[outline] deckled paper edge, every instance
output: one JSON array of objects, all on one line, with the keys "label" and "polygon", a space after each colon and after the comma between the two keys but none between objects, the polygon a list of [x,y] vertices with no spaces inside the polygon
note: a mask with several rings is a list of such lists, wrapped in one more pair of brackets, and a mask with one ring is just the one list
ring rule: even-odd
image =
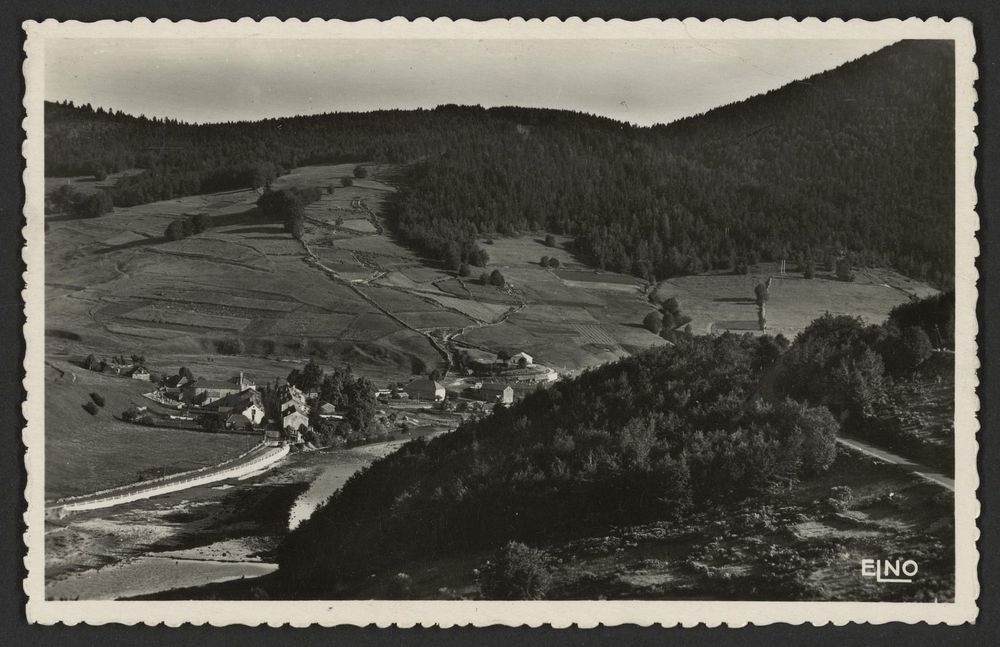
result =
[{"label": "deckled paper edge", "polygon": [[[133,21],[26,21],[24,122],[25,249],[25,380],[26,400],[23,404],[27,508],[25,520],[27,618],[31,623],[52,624],[241,625],[450,627],[461,626],[593,627],[632,624],[643,626],[740,626],[779,623],[825,625],[898,622],[956,625],[976,621],[980,588],[977,573],[980,505],[978,499],[978,356],[976,311],[979,250],[975,182],[977,136],[975,44],[971,22],[966,19],[890,19],[877,21],[831,19],[697,20],[661,20],[497,19],[480,22],[443,18],[346,21],[314,19],[306,22],[269,17],[258,22],[248,18],[205,22],[138,19]],[[117,37],[171,36],[184,37],[389,38],[404,34],[411,38],[664,38],[814,38],[823,37],[954,38],[955,44],[956,86],[956,318],[955,603],[826,602],[604,601],[542,602],[421,601],[239,601],[155,602],[49,601],[44,599],[44,137],[43,111],[44,37],[113,35]]]}]

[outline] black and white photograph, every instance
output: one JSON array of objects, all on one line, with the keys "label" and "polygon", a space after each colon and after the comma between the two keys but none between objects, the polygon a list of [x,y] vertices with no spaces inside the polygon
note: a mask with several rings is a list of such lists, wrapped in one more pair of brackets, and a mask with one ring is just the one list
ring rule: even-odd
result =
[{"label": "black and white photograph", "polygon": [[339,622],[502,622],[651,622],[671,618],[967,621],[976,618],[976,320],[972,31],[963,20],[844,22],[553,21],[301,23],[263,22],[27,24],[27,420],[29,617],[39,621],[101,619]]}]

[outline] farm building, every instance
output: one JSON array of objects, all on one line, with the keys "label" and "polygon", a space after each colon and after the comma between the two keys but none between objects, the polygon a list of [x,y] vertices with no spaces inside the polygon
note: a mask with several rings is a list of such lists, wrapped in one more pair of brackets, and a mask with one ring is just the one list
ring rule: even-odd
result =
[{"label": "farm building", "polygon": [[444,400],[446,394],[445,387],[438,382],[427,378],[418,378],[409,383],[404,390],[411,399],[416,399],[434,401],[440,401]]},{"label": "farm building", "polygon": [[514,389],[509,385],[501,383],[495,383],[493,384],[485,384],[478,390],[479,398],[487,402],[496,402],[502,404],[509,404],[513,402],[514,398]]},{"label": "farm building", "polygon": [[178,375],[170,375],[163,379],[162,386],[166,388],[173,388],[180,389],[191,381],[186,376]]},{"label": "farm building", "polygon": [[309,410],[302,405],[295,403],[282,406],[281,415],[281,428],[296,431],[303,427],[308,428],[309,424],[309,420],[307,414]]},{"label": "farm building", "polygon": [[280,408],[283,410],[290,406],[294,405],[308,412],[306,404],[306,395],[299,389],[292,385],[287,385],[280,391]]},{"label": "farm building", "polygon": [[226,417],[224,421],[224,425],[226,429],[237,430],[250,430],[254,425],[249,418],[242,414],[234,413]]},{"label": "farm building", "polygon": [[143,366],[135,366],[131,371],[129,376],[133,379],[145,381],[150,381],[150,372]]},{"label": "farm building", "polygon": [[247,389],[255,389],[256,385],[253,379],[245,375],[243,371],[240,371],[238,378],[233,378],[240,391],[243,391]]},{"label": "farm building", "polygon": [[326,420],[332,419],[335,420],[339,420],[343,419],[343,416],[336,413],[336,409],[334,405],[328,402],[324,402],[319,404],[317,411],[319,418]]},{"label": "farm building", "polygon": [[181,390],[183,401],[189,404],[202,405],[207,405],[227,396],[237,394],[241,391],[238,384],[229,381],[209,380],[200,379],[185,385]]},{"label": "farm building", "polygon": [[254,425],[260,424],[264,417],[264,409],[260,395],[254,388],[248,388],[241,392],[225,396],[213,402],[209,408],[216,410],[222,415],[237,414],[244,416]]},{"label": "farm building", "polygon": [[533,357],[524,352],[519,352],[512,356],[509,361],[509,364],[519,366],[522,364],[522,359],[525,366],[529,366],[533,364]]}]

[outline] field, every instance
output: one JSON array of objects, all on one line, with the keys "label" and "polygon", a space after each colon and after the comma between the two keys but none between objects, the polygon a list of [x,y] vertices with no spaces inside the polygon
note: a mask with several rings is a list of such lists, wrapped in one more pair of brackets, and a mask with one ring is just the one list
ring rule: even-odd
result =
[{"label": "field", "polygon": [[774,276],[766,308],[767,330],[773,334],[781,333],[791,339],[813,320],[825,313],[859,316],[870,324],[882,323],[893,307],[909,300],[910,295],[921,297],[935,293],[933,289],[886,269],[871,269],[858,271],[854,282],[839,281],[827,272],[819,272],[810,281],[794,271],[780,276],[774,263],[754,266],[750,275],[714,274],[675,278],[661,282],[655,290],[659,299],[673,297],[677,299],[684,314],[692,317],[691,330],[696,333],[739,332],[753,332],[758,330],[754,286]]},{"label": "field", "polygon": [[[122,422],[113,418],[132,405],[152,405],[141,393],[150,391],[150,383],[97,374],[57,360],[46,371],[46,424],[45,479],[46,499],[82,494],[139,480],[143,476],[156,476],[214,464],[246,449],[248,437],[150,428]],[[81,406],[90,400],[91,392],[100,393],[106,404],[95,416],[88,413]]]},{"label": "field", "polygon": [[[397,169],[371,166],[369,177],[344,188],[340,179],[351,175],[355,164],[301,167],[278,179],[273,187],[314,186],[325,190],[320,200],[308,206],[302,241],[294,240],[279,223],[264,221],[256,209],[257,190],[242,190],[190,197],[126,208],[92,219],[51,218],[46,238],[46,353],[51,362],[78,360],[86,355],[144,354],[152,370],[171,374],[184,365],[203,377],[226,378],[243,370],[271,382],[312,357],[328,365],[344,362],[381,384],[408,380],[413,374],[446,367],[447,354],[463,347],[531,353],[536,362],[566,375],[667,342],[640,326],[651,306],[648,285],[632,276],[596,271],[570,253],[568,237],[557,237],[553,248],[544,245],[545,232],[480,240],[491,257],[488,266],[463,279],[398,243],[380,213]],[[894,305],[927,288],[890,273],[870,271],[848,284],[821,277],[809,282],[797,276],[776,279],[768,307],[769,330],[792,335],[824,311],[847,312],[880,321]],[[153,466],[172,466],[196,459],[169,448],[177,435],[164,439],[145,429],[142,436],[105,421],[129,456],[104,443],[76,442],[72,433],[51,433],[50,456],[64,465],[49,483],[59,492],[109,485],[96,479],[98,461],[122,461],[122,467],[109,470],[112,480]],[[696,332],[751,331],[756,327],[751,287],[772,269],[758,265],[751,276],[711,275],[673,279],[657,286],[660,296],[676,296]],[[211,222],[208,231],[174,242],[163,235],[171,220],[203,213]],[[190,441],[197,456],[221,457],[229,448],[225,440],[200,436]],[[50,421],[61,404],[56,396],[66,386],[54,381],[46,398]],[[503,288],[482,284],[478,275],[500,269],[508,284]],[[558,258],[560,269],[540,266],[541,256]],[[151,437],[164,444],[163,451],[147,452]],[[119,413],[127,399],[116,399],[112,413]],[[50,191],[67,180],[50,179]],[[79,454],[81,468],[65,457]],[[69,180],[86,187],[87,177]]]}]

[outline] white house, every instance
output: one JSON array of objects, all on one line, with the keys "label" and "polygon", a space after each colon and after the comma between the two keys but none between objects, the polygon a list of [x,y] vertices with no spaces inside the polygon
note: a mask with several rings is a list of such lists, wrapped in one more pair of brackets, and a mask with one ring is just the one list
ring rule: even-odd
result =
[{"label": "white house", "polygon": [[445,399],[446,391],[444,386],[439,382],[426,378],[419,378],[412,381],[405,387],[405,391],[411,399],[415,399],[435,401],[441,401]]},{"label": "white house", "polygon": [[239,393],[227,395],[210,404],[209,408],[214,409],[225,415],[242,415],[254,425],[258,425],[263,419],[265,414],[260,394],[252,387],[246,389]]},{"label": "white house", "polygon": [[519,352],[511,357],[509,363],[513,365],[520,365],[523,358],[525,366],[529,366],[533,364],[533,357],[524,352]]}]

